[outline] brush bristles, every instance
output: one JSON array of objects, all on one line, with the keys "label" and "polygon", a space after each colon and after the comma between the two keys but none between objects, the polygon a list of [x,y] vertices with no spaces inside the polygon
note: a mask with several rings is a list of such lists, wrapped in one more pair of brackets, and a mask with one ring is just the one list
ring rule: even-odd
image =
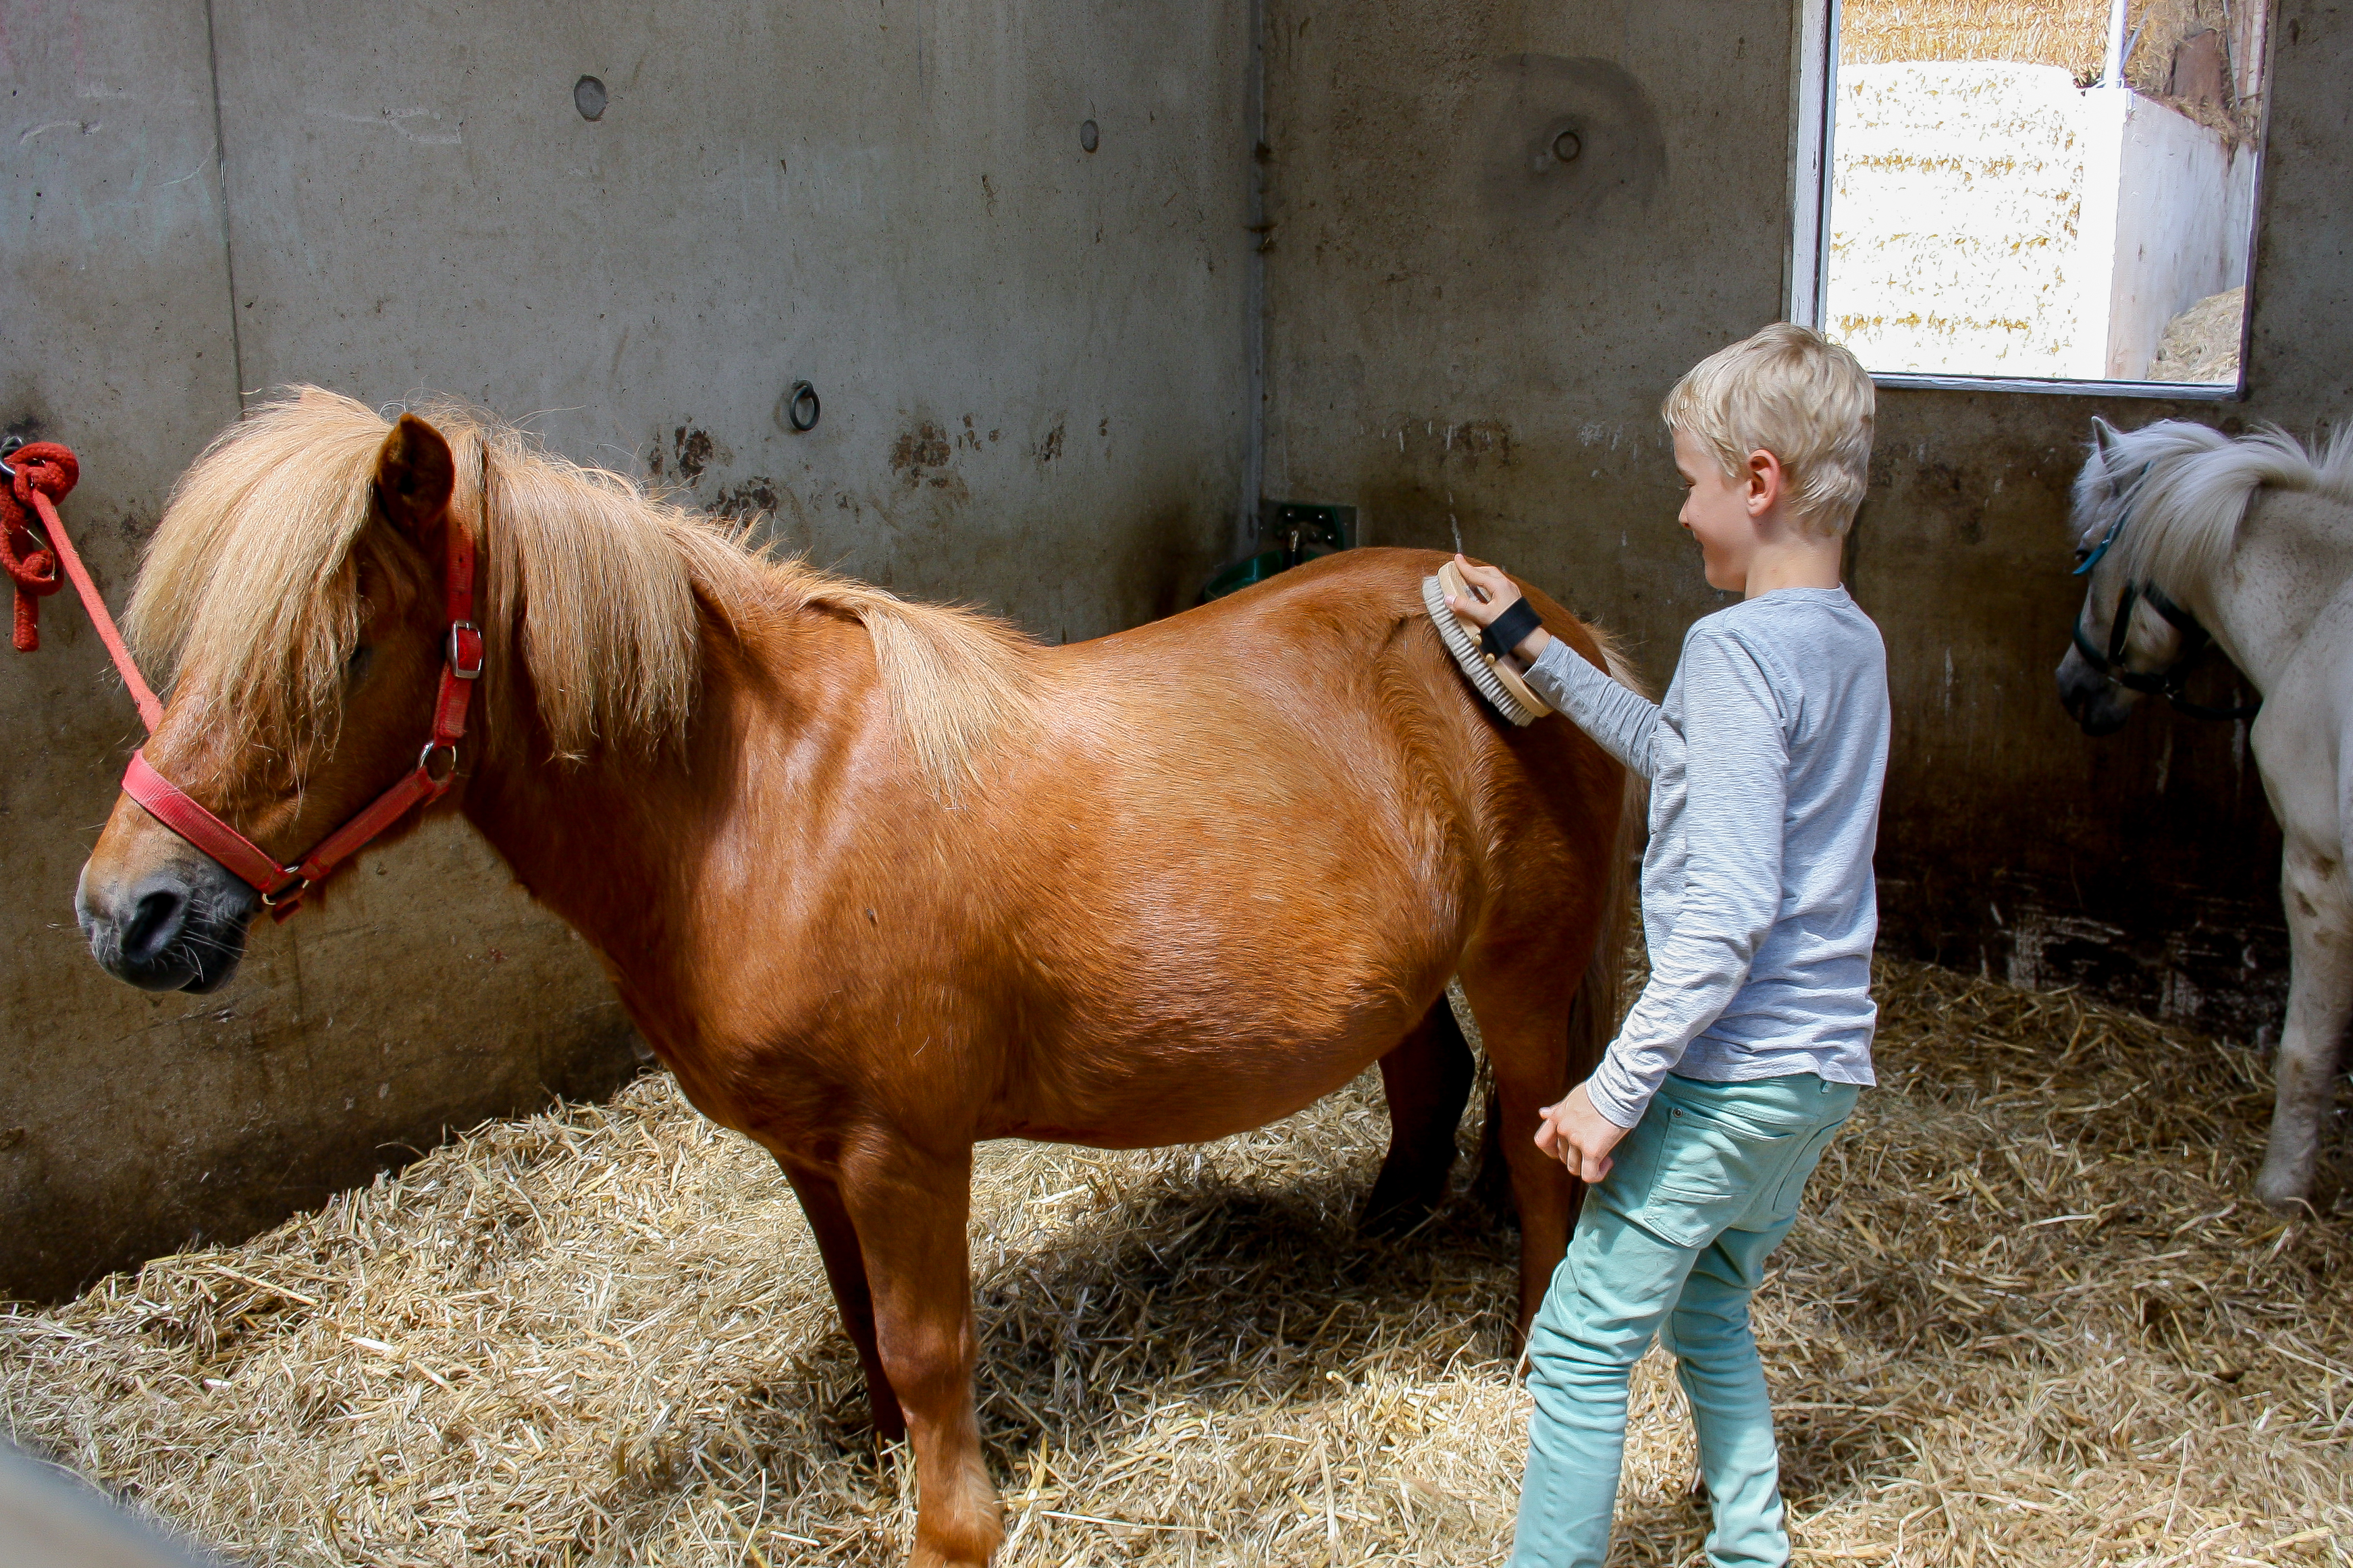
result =
[{"label": "brush bristles", "polygon": [[1525,726],[1543,714],[1525,706],[1500,680],[1472,636],[1446,602],[1440,579],[1434,575],[1422,580],[1422,597],[1429,616],[1460,669],[1491,707],[1515,725]]}]

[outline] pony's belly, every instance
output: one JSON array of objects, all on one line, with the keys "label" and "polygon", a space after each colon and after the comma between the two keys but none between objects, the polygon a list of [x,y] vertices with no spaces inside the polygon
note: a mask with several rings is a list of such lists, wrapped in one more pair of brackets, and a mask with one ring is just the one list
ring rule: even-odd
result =
[{"label": "pony's belly", "polygon": [[987,1135],[1115,1150],[1204,1142],[1251,1131],[1294,1113],[1347,1084],[1379,1058],[1386,1046],[1367,1042],[1362,1048],[1271,1061],[1185,1063],[1114,1083],[1096,1082],[1085,1088],[1044,1096],[989,1129]]}]

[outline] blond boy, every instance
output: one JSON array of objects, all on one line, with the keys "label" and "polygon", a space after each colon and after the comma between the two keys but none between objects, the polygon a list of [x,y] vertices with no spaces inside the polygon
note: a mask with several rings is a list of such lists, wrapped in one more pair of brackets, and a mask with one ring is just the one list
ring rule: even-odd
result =
[{"label": "blond boy", "polygon": [[1663,703],[1652,706],[1542,632],[1502,572],[1460,563],[1489,600],[1453,605],[1514,647],[1536,691],[1652,784],[1641,900],[1652,975],[1596,1072],[1546,1113],[1536,1142],[1596,1185],[1530,1334],[1530,1381],[1535,1401],[1514,1568],[1599,1568],[1606,1558],[1622,1453],[1629,1373],[1656,1333],[1673,1355],[1692,1407],[1712,1516],[1706,1554],[1715,1568],[1776,1568],[1788,1561],[1769,1402],[1748,1318],[1767,1254],[1792,1226],[1806,1178],[1872,1079],[1869,963],[1877,920],[1872,859],[1890,727],[1884,656],[1878,632],[1841,584],[1841,542],[1865,489],[1873,408],[1873,384],[1852,354],[1786,322],[1711,356],[1679,381],[1662,408],[1687,489],[1680,520],[1699,542],[1708,584],[1745,598],[1694,625]]}]

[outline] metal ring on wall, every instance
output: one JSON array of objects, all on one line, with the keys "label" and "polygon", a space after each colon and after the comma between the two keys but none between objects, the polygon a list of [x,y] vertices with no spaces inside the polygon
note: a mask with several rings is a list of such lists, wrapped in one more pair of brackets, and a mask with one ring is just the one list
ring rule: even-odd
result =
[{"label": "metal ring on wall", "polygon": [[815,428],[821,416],[821,402],[812,384],[806,380],[794,382],[787,394],[786,409],[787,421],[792,430],[797,433],[806,433]]}]

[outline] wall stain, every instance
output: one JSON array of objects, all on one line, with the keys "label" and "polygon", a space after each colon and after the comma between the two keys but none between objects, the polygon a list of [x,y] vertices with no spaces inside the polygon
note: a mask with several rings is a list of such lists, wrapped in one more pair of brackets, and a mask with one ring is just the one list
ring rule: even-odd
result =
[{"label": "wall stain", "polygon": [[1499,420],[1473,420],[1448,426],[1444,432],[1440,465],[1475,470],[1484,462],[1505,468],[1513,464],[1514,441],[1512,427]]},{"label": "wall stain", "polygon": [[923,420],[896,437],[889,454],[889,465],[905,489],[925,488],[947,491],[955,500],[968,500],[970,491],[964,479],[950,467],[955,451],[945,428],[929,420]]},{"label": "wall stain", "polygon": [[731,465],[734,459],[733,451],[717,441],[706,431],[683,423],[674,428],[670,451],[666,455],[658,436],[647,460],[649,476],[659,480],[673,473],[681,483],[689,487],[695,485],[708,468]]},{"label": "wall stain", "polygon": [[678,472],[689,486],[695,484],[712,459],[715,444],[707,432],[681,426],[675,432],[674,438]]},{"label": "wall stain", "polygon": [[1048,466],[1060,458],[1065,441],[1066,421],[1059,420],[1033,447],[1030,455],[1040,467]]},{"label": "wall stain", "polygon": [[723,487],[716,492],[708,510],[714,515],[744,517],[771,514],[777,510],[781,493],[776,480],[768,475],[753,475],[733,485]]}]

